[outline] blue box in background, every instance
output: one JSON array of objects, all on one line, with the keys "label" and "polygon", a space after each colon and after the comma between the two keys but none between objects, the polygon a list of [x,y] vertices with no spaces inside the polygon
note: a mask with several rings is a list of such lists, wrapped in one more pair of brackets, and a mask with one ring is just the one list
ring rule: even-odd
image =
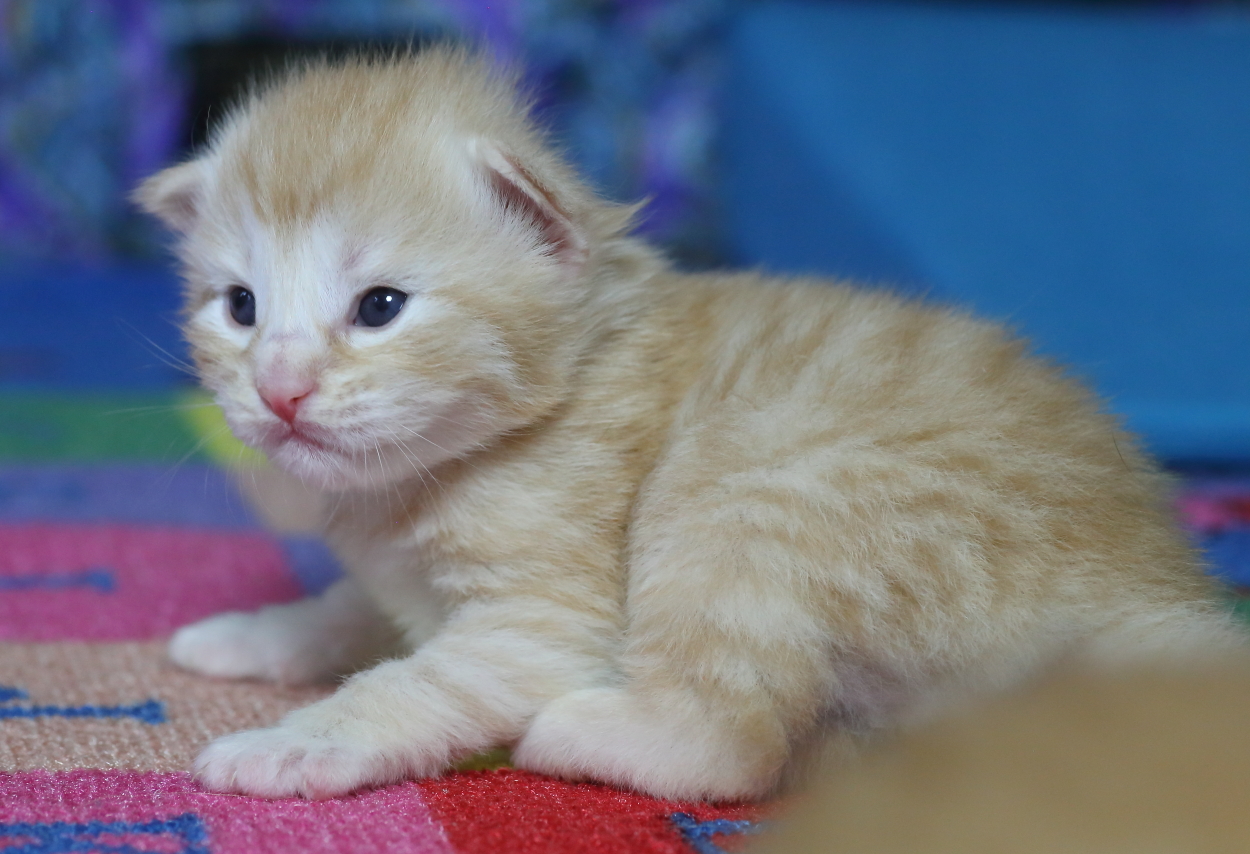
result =
[{"label": "blue box in background", "polygon": [[1230,7],[1125,8],[769,2],[745,7],[731,32],[723,137],[728,237],[736,261],[782,272],[816,272],[894,283],[1005,321],[1096,385],[1156,453],[1173,461],[1250,460],[1250,11]]}]

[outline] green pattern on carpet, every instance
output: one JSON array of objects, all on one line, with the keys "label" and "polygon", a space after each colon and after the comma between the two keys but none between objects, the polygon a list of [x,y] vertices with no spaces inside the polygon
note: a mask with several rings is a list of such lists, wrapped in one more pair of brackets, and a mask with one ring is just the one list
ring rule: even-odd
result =
[{"label": "green pattern on carpet", "polygon": [[71,393],[0,391],[0,458],[33,462],[44,461],[142,460],[173,463],[186,459],[204,459],[200,451],[201,441],[184,416],[189,399],[185,392],[146,393]]}]

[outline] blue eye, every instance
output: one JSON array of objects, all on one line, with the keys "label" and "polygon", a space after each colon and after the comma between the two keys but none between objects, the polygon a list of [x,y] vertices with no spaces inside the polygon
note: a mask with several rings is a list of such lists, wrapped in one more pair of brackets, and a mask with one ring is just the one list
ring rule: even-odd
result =
[{"label": "blue eye", "polygon": [[254,295],[247,289],[240,286],[233,286],[226,292],[227,299],[231,316],[240,325],[248,327],[254,326],[256,321],[256,309]]},{"label": "blue eye", "polygon": [[407,294],[393,288],[385,287],[377,287],[367,292],[361,300],[355,321],[355,325],[371,327],[379,327],[385,325],[395,318],[404,304]]}]

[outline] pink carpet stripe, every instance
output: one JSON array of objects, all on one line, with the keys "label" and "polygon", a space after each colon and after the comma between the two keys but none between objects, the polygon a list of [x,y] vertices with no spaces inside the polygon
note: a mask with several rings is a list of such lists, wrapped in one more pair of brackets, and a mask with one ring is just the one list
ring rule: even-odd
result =
[{"label": "pink carpet stripe", "polygon": [[298,800],[273,801],[204,793],[186,775],[86,770],[56,773],[36,771],[0,775],[0,851],[29,845],[34,850],[91,851],[102,845],[129,845],[133,850],[169,854],[370,854],[383,851],[398,854],[454,854],[442,831],[431,816],[416,784],[403,784],[340,799],[313,802]]},{"label": "pink carpet stripe", "polygon": [[180,625],[226,610],[251,610],[268,603],[297,599],[302,591],[277,542],[259,533],[85,525],[0,525],[0,639],[30,641],[75,640],[140,640],[164,636]]}]

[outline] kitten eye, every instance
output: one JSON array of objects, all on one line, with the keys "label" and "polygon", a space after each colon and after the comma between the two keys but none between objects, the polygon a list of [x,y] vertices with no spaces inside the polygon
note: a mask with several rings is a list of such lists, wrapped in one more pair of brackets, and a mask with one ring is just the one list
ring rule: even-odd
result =
[{"label": "kitten eye", "polygon": [[227,299],[232,318],[241,326],[250,327],[255,325],[256,317],[255,297],[248,289],[238,286],[233,286],[226,292]]},{"label": "kitten eye", "polygon": [[367,292],[361,300],[354,324],[359,326],[378,327],[388,324],[397,315],[404,304],[407,294],[393,288],[385,287],[377,287]]}]

